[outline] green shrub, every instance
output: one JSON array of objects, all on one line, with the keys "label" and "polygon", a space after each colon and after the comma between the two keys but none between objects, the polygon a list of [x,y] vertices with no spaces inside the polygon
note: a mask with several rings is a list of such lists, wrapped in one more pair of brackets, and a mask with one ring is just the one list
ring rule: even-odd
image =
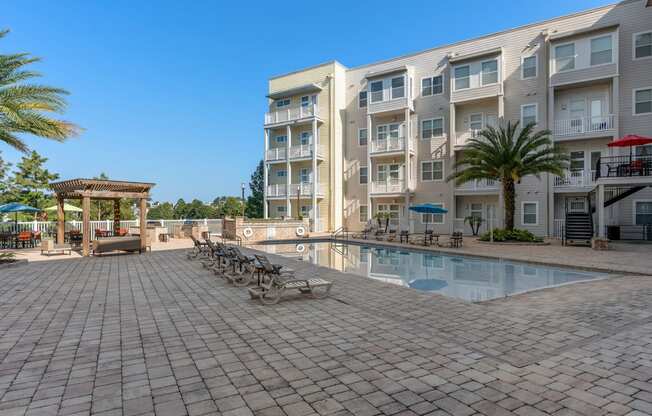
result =
[{"label": "green shrub", "polygon": [[[497,228],[493,230],[493,240],[497,242],[513,241],[516,242],[541,242],[544,240],[541,238],[536,236],[530,232],[526,230],[518,229],[509,230]],[[480,236],[480,241],[490,241],[491,237],[490,232],[487,232]]]}]

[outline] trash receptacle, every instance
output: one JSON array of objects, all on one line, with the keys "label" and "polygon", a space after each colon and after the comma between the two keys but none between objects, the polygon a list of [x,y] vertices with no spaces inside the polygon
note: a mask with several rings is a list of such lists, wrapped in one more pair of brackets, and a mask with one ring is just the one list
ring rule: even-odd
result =
[{"label": "trash receptacle", "polygon": [[609,225],[611,226],[607,226],[607,238],[610,240],[620,240],[620,226],[616,225]]}]

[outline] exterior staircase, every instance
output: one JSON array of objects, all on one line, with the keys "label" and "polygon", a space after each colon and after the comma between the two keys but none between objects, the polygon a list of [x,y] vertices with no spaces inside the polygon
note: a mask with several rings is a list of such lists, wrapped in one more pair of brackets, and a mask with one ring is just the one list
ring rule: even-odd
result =
[{"label": "exterior staircase", "polygon": [[593,236],[593,231],[592,214],[588,212],[566,212],[564,236],[565,244],[568,245],[591,245],[591,240]]}]

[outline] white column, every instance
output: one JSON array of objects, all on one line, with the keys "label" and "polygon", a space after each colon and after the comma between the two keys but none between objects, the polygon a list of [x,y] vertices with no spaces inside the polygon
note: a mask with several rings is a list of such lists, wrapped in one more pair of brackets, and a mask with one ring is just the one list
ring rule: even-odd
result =
[{"label": "white column", "polygon": [[613,128],[614,128],[615,135],[614,139],[622,137],[620,130],[620,124],[619,120],[620,108],[619,76],[617,76],[612,78],[612,92],[611,103],[612,107],[611,110],[611,114],[614,114]]},{"label": "white column", "polygon": [[371,199],[371,190],[373,178],[373,172],[371,162],[370,152],[372,144],[371,141],[376,137],[372,130],[372,116],[368,114],[367,117],[367,175],[367,206],[368,218],[373,218],[373,215]]},{"label": "white column", "polygon": [[598,216],[598,232],[597,234],[599,238],[605,238],[605,216],[604,207],[605,197],[605,193],[604,184],[598,185],[596,203],[596,209]]},{"label": "white column", "polygon": [[264,162],[263,168],[264,184],[264,202],[263,200],[264,218],[267,219],[268,217],[268,208],[267,191],[269,179],[268,177],[269,173],[269,166],[266,159],[267,154],[269,147],[270,129],[264,129],[264,151],[265,151],[263,160]]},{"label": "white column", "polygon": [[292,216],[291,207],[290,188],[291,190],[291,176],[292,176],[290,160],[290,150],[292,139],[292,134],[290,124],[286,128],[286,133],[287,137],[286,142],[286,214],[289,218]]},{"label": "white column", "polygon": [[317,166],[317,158],[318,138],[317,119],[313,117],[312,128],[312,144],[313,148],[312,155],[312,202],[311,215],[313,222],[313,232],[318,231],[317,222],[318,224],[317,209],[317,193],[319,185],[319,180]]},{"label": "white column", "polygon": [[404,132],[405,136],[404,140],[405,148],[404,152],[405,166],[404,172],[405,188],[405,197],[404,195],[405,203],[403,217],[402,221],[404,225],[409,224],[409,212],[410,194],[412,182],[412,171],[411,160],[409,150],[409,145],[411,137],[410,109],[406,107],[404,116],[405,124]]},{"label": "white column", "polygon": [[456,141],[456,111],[455,104],[451,102],[449,112],[449,130],[448,134],[449,140],[449,151],[450,156],[453,156],[454,148]]}]

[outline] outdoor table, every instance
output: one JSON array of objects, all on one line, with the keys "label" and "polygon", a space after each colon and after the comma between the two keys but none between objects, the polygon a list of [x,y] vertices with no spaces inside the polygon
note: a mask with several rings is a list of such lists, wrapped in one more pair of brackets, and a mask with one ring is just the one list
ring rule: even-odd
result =
[{"label": "outdoor table", "polygon": [[112,232],[109,230],[96,230],[95,233],[96,237],[110,237],[112,236]]}]

